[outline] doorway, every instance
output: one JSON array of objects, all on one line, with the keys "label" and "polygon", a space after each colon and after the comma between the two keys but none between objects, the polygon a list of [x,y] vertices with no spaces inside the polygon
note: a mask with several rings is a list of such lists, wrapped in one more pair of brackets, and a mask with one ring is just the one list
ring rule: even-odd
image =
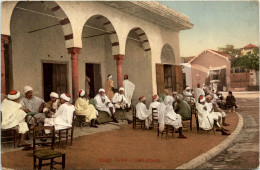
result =
[{"label": "doorway", "polygon": [[85,89],[88,94],[88,90],[86,89],[89,89],[89,97],[92,98],[97,94],[99,89],[102,88],[101,70],[101,68],[100,64],[86,63],[86,70],[85,74],[89,79],[90,81],[87,80],[87,78],[85,78]]},{"label": "doorway", "polygon": [[44,84],[43,82],[44,88],[44,99],[45,101],[49,101],[50,99],[50,94],[52,91],[57,93],[60,94],[67,92],[68,92],[67,71],[67,64],[59,64],[47,63],[43,63],[43,78]]}]

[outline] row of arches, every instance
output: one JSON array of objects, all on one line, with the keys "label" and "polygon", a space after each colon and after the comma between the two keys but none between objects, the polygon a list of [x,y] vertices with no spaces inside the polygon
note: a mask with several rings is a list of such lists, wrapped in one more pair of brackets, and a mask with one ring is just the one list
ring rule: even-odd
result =
[{"label": "row of arches", "polygon": [[[122,82],[122,74],[128,74],[133,82],[137,85],[136,94],[140,94],[145,90],[145,94],[149,94],[153,91],[152,82],[152,73],[151,66],[152,62],[151,49],[149,37],[143,29],[139,27],[132,28],[129,32],[124,46],[125,52],[120,54],[120,49],[124,45],[120,44],[118,34],[113,25],[108,18],[100,14],[89,17],[85,23],[81,33],[82,47],[75,47],[74,40],[75,29],[66,14],[56,2],[47,1],[49,2],[21,2],[17,3],[12,13],[10,24],[12,51],[13,87],[22,91],[20,84],[33,84],[34,87],[40,87],[36,92],[40,97],[44,93],[45,87],[41,87],[45,79],[44,64],[53,64],[53,71],[55,65],[58,69],[58,65],[65,64],[65,70],[62,76],[56,78],[66,83],[67,82],[66,88],[62,87],[61,83],[55,84],[55,87],[61,91],[67,90],[72,91],[74,98],[76,98],[78,89],[84,87],[84,79],[87,64],[99,64],[101,77],[102,80],[99,86],[102,87],[108,73],[113,73],[115,81]],[[165,44],[161,49],[161,62],[174,64],[175,60],[175,56],[173,48],[169,44]],[[118,71],[118,60],[121,60],[121,72]],[[48,84],[46,89],[51,89],[54,85]],[[32,79],[38,80],[32,83]],[[32,67],[27,69],[24,66]],[[68,50],[71,55],[68,55]],[[72,79],[65,77],[72,77]]]}]

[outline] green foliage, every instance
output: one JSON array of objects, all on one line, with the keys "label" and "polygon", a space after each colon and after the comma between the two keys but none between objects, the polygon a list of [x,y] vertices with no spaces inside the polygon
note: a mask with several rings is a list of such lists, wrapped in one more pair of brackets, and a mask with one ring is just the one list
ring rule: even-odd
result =
[{"label": "green foliage", "polygon": [[241,55],[241,50],[239,49],[235,49],[233,45],[226,45],[226,47],[221,47],[217,49],[219,50],[217,51],[222,52],[230,56],[232,57],[230,58],[234,58]]},{"label": "green foliage", "polygon": [[242,56],[234,59],[232,63],[233,67],[241,67],[246,68],[252,70],[254,70],[258,71],[259,69],[259,48],[257,48],[252,51],[253,52],[248,52],[247,55]]}]

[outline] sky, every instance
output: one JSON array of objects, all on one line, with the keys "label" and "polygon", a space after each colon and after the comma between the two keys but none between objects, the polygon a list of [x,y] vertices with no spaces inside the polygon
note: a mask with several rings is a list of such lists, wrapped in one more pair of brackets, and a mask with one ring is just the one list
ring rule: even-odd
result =
[{"label": "sky", "polygon": [[200,54],[204,49],[211,49],[218,50],[218,47],[224,47],[229,44],[234,46],[236,48],[242,48],[250,43],[255,45],[259,45],[259,9],[257,1],[161,1],[159,2],[189,17],[191,23],[194,24],[193,28],[188,30],[184,30],[180,32],[180,57],[196,56]]}]

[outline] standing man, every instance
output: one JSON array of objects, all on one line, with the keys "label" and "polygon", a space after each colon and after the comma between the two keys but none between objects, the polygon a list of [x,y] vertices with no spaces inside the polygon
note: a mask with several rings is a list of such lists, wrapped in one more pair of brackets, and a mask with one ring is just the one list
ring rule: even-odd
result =
[{"label": "standing man", "polygon": [[135,85],[130,81],[128,80],[128,76],[126,73],[124,76],[123,87],[125,91],[125,95],[127,102],[128,106],[131,107],[131,102],[133,94],[135,89]]},{"label": "standing man", "polygon": [[202,95],[203,96],[205,96],[205,94],[204,90],[200,88],[200,83],[197,84],[197,89],[196,87],[194,91],[195,101],[198,102],[198,98]]},{"label": "standing man", "polygon": [[112,99],[114,95],[114,84],[112,79],[112,75],[110,74],[109,74],[105,83],[105,87],[106,95],[111,102],[112,100]]},{"label": "standing man", "polygon": [[[69,94],[65,93],[64,93],[60,95],[60,101],[61,105],[55,114],[55,115],[52,116],[52,118],[47,118],[46,117],[44,126],[55,126],[55,130],[56,130],[64,129],[72,127],[73,116],[74,110],[75,112],[75,107],[71,104],[69,102],[71,97]],[[49,133],[49,130],[44,131],[47,133]]]},{"label": "standing man", "polygon": [[96,109],[98,110],[107,112],[111,117],[113,121],[113,122],[118,123],[118,122],[114,115],[115,111],[115,109],[113,105],[109,99],[105,94],[105,90],[101,88],[100,90],[99,88],[99,94],[96,95],[94,99],[95,99],[97,103],[96,104]]},{"label": "standing man", "polygon": [[[33,95],[33,88],[29,86],[25,86],[24,88],[25,98],[21,99],[20,104],[22,104],[23,108],[22,108],[28,115],[29,113],[27,120],[28,121],[27,123],[31,125],[34,125],[35,121],[34,120],[35,118],[38,122],[43,123],[44,123],[44,119],[46,118],[45,114],[43,113],[43,109],[45,105],[45,102],[41,99],[40,98]],[[35,115],[33,117],[30,115],[31,113]]]},{"label": "standing man", "polygon": [[90,85],[89,84],[91,80],[90,79],[86,74],[85,81],[85,88],[87,96],[89,96],[90,92]]},{"label": "standing man", "polygon": [[13,90],[7,95],[7,99],[4,99],[2,103],[1,104],[1,109],[2,115],[1,120],[2,118],[1,124],[1,128],[4,129],[9,129],[18,126],[18,132],[21,134],[20,139],[18,146],[18,147],[23,145],[24,138],[24,134],[29,130],[28,127],[27,123],[25,121],[26,114],[22,109],[21,110],[22,106],[19,102],[20,96],[20,92],[15,90]]}]

